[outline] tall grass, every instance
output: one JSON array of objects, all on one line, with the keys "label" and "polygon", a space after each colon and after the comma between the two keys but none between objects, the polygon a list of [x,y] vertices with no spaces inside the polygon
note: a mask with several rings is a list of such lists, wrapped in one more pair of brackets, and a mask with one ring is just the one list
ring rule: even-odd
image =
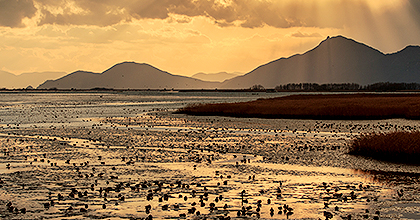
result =
[{"label": "tall grass", "polygon": [[395,131],[397,132],[383,133],[378,133],[362,134],[357,138],[353,140],[350,146],[349,154],[370,157],[376,159],[397,162],[416,164],[420,164],[420,131],[407,132],[409,131]]},{"label": "tall grass", "polygon": [[386,94],[382,95],[374,94],[342,94],[338,95],[297,95],[268,99],[261,99],[249,102],[233,103],[205,104],[200,105],[188,106],[178,110],[177,113],[182,113],[196,115],[213,115],[239,117],[281,118],[322,119],[340,119],[347,120],[370,119],[404,118],[411,119],[420,119],[420,95],[414,94]]}]

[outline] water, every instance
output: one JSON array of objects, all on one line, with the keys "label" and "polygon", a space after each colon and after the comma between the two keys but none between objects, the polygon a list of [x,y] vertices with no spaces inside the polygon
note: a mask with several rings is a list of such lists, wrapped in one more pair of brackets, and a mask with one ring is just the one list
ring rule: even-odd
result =
[{"label": "water", "polygon": [[224,93],[202,92],[182,92],[132,91],[122,91],[120,92],[63,92],[59,93],[41,92],[26,93],[18,92],[4,92],[0,93],[0,123],[17,125],[28,124],[50,126],[54,123],[62,124],[78,122],[84,118],[93,118],[114,117],[138,115],[144,112],[149,112],[155,110],[171,110],[179,108],[189,104],[200,103],[208,103],[233,102],[255,100],[257,98],[269,98],[284,95],[283,93]]},{"label": "water", "polygon": [[[380,131],[398,129],[417,130],[420,124],[416,121],[399,119],[367,121],[331,121],[276,119],[259,119],[174,115],[171,111],[189,104],[247,101],[286,95],[288,93],[236,93],[129,91],[118,92],[32,92],[0,92],[0,187],[0,217],[7,219],[127,219],[144,218],[150,215],[158,219],[175,219],[179,218],[196,219],[244,218],[279,219],[293,218],[300,219],[325,219],[326,212],[331,213],[334,219],[347,218],[350,214],[353,219],[375,218],[388,219],[418,219],[419,213],[417,186],[420,175],[420,169],[416,166],[395,164],[347,155],[346,150],[350,141],[362,132]],[[17,210],[7,211],[9,201]],[[54,205],[47,208],[43,205],[52,201]],[[148,205],[152,206],[150,212],[145,212]],[[21,208],[26,208],[26,214],[22,213]]]}]

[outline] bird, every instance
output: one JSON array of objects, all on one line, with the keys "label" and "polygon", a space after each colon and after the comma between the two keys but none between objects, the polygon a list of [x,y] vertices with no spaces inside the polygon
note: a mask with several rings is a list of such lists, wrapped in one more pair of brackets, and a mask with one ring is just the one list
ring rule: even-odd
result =
[{"label": "bird", "polygon": [[333,214],[331,212],[325,211],[324,211],[323,215],[324,213],[324,218],[325,216],[327,220],[333,218]]}]

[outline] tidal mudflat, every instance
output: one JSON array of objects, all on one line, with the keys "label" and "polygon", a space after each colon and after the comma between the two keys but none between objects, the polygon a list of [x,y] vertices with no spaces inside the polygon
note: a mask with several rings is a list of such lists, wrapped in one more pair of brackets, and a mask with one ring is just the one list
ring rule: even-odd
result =
[{"label": "tidal mudflat", "polygon": [[[151,98],[143,94],[75,94],[79,97],[55,94],[55,102],[50,102],[49,94],[32,94],[42,102],[20,101],[16,100],[31,100],[27,94],[14,94],[13,100],[3,103],[0,112],[0,142],[1,146],[0,165],[0,216],[4,219],[146,219],[315,219],[420,219],[420,201],[418,189],[420,170],[418,166],[389,163],[347,154],[349,142],[362,132],[403,130],[419,130],[420,122],[401,119],[349,121],[237,118],[210,116],[189,116],[171,113],[174,109],[185,105],[183,96],[159,94]],[[214,102],[223,101],[253,99],[254,93],[247,97],[229,96],[221,99],[212,97]],[[202,98],[191,95],[188,100],[195,101]]]}]

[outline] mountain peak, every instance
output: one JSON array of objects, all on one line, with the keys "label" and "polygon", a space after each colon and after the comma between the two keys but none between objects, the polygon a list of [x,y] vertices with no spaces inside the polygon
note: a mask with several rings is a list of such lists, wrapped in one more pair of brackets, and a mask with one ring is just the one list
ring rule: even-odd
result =
[{"label": "mountain peak", "polygon": [[52,81],[48,81],[38,87],[39,89],[54,88],[66,89],[75,88],[79,89],[102,88],[133,89],[154,89],[175,88],[179,89],[202,88],[213,88],[217,87],[218,83],[207,82],[183,76],[177,76],[161,70],[149,64],[143,63],[127,62],[118,63],[101,73],[96,73],[77,71],[58,80]]},{"label": "mountain peak", "polygon": [[407,62],[413,62],[418,63],[418,61],[420,58],[420,46],[409,45],[403,49],[397,52],[390,54],[386,54],[389,56],[398,56],[401,60],[405,60]]},{"label": "mountain peak", "polygon": [[373,50],[382,54],[384,54],[383,53],[376,49],[372,47],[362,43],[356,41],[356,40],[342,36],[343,35],[338,35],[332,37],[328,36],[325,40],[321,41],[321,43],[316,47],[319,47],[323,45],[328,45],[328,47],[332,47],[336,49],[344,49],[348,48],[349,49],[356,46],[360,48],[371,50]]},{"label": "mountain peak", "polygon": [[164,73],[171,74],[169,73],[161,70],[149,64],[145,63],[139,63],[132,61],[123,61],[125,62],[118,63],[114,65],[108,69],[101,73],[104,74],[110,72],[118,72],[122,71],[129,72],[142,72],[150,70],[156,71]]},{"label": "mountain peak", "polygon": [[324,40],[330,40],[339,39],[350,40],[350,39],[345,37],[341,35],[336,35],[338,36],[331,36],[333,37],[327,36],[328,37]]},{"label": "mountain peak", "polygon": [[416,45],[409,45],[407,46],[402,50],[399,52],[414,52],[418,53],[420,50],[419,51],[420,47],[420,46]]},{"label": "mountain peak", "polygon": [[389,56],[372,47],[343,36],[339,35],[338,36],[328,37],[322,41],[314,48],[302,54],[294,55],[288,58],[281,58],[260,66],[243,76],[234,78],[223,83],[223,87],[228,88],[240,85],[244,88],[259,84],[267,88],[272,88],[276,86],[291,83],[348,83],[369,84],[377,82],[420,82],[420,70],[417,66],[418,60],[414,60],[420,53],[417,46],[410,46],[401,51]]},{"label": "mountain peak", "polygon": [[319,43],[319,45],[320,45],[327,42],[346,42],[344,41],[351,42],[357,42],[349,38],[345,37],[341,35],[336,35],[338,36],[331,36],[333,37],[327,36],[324,40]]},{"label": "mountain peak", "polygon": [[248,88],[259,83],[266,88],[272,88],[276,86],[291,83],[356,83],[364,85],[379,82],[420,82],[420,46],[408,46],[404,49],[393,54],[385,54],[372,47],[343,36],[339,36],[328,37],[322,41],[314,48],[302,54],[298,54],[287,58],[283,58],[269,62],[258,67],[245,75],[226,80],[222,83],[206,82],[188,77],[173,75],[149,64],[126,61],[115,65],[101,73],[75,72],[60,79],[44,83],[38,88],[92,88],[96,87],[113,88],[137,88],[141,89],[154,88],[158,89],[169,88]]}]

